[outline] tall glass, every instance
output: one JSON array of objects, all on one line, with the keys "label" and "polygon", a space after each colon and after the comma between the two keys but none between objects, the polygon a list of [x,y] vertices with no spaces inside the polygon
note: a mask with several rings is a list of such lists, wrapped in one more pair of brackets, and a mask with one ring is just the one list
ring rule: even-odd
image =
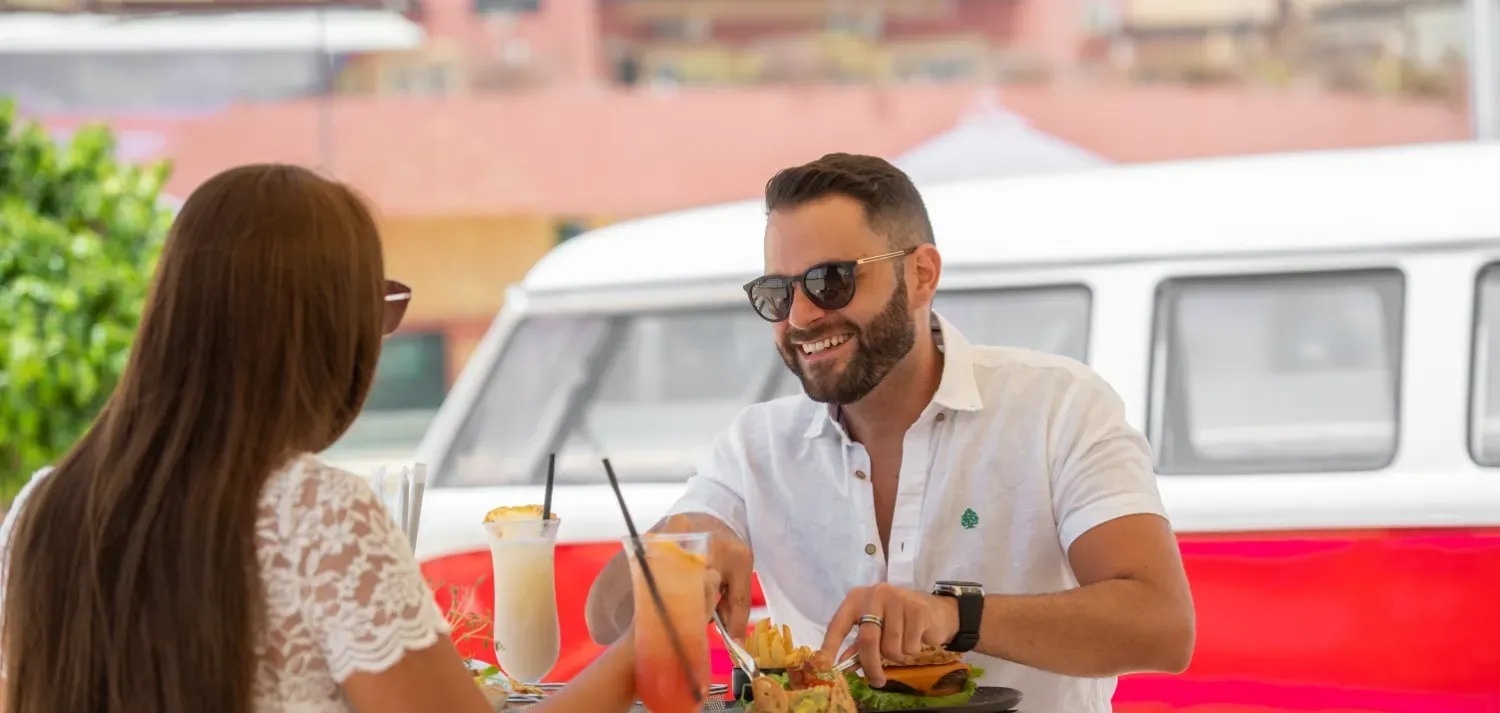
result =
[{"label": "tall glass", "polygon": [[[666,613],[664,621],[651,594],[637,558],[634,544],[628,536],[622,541],[632,563],[636,657],[635,681],[639,698],[650,713],[696,713],[707,700],[711,672],[706,628],[709,618],[704,588],[709,540],[709,533],[682,533],[678,534],[646,534],[642,536],[647,563],[661,597]],[[696,700],[692,686],[666,627],[667,622],[675,629],[698,690]]]},{"label": "tall glass", "polygon": [[493,635],[497,662],[508,675],[524,683],[538,684],[554,667],[559,657],[560,639],[556,601],[554,556],[559,520],[554,518],[544,522],[538,518],[485,522],[492,557],[494,594]]}]

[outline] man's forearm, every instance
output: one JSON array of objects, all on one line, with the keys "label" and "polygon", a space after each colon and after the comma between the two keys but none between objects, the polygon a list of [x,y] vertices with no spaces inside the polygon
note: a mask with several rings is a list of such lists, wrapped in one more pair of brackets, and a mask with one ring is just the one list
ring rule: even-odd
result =
[{"label": "man's forearm", "polygon": [[[1194,638],[1193,615],[1145,582],[1115,578],[1064,592],[1041,595],[987,595],[977,652],[1051,672],[1080,677],[1106,677],[1135,672],[1181,672],[1190,661]],[[953,603],[951,621],[956,621],[956,607]]]},{"label": "man's forearm", "polygon": [[628,630],[633,620],[633,586],[628,558],[623,550],[609,560],[601,570],[590,589],[585,606],[586,625],[594,642],[600,645],[609,645],[615,643],[623,633]]}]

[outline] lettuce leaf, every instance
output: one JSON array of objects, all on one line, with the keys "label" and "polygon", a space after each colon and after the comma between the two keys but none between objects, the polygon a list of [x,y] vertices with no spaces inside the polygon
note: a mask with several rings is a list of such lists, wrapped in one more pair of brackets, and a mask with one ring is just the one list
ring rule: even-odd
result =
[{"label": "lettuce leaf", "polygon": [[922,697],[876,690],[871,688],[865,679],[852,672],[845,672],[852,698],[866,710],[886,711],[944,707],[962,705],[971,699],[978,687],[978,679],[983,676],[983,670],[970,665],[970,675],[963,690],[957,693],[940,697]]}]

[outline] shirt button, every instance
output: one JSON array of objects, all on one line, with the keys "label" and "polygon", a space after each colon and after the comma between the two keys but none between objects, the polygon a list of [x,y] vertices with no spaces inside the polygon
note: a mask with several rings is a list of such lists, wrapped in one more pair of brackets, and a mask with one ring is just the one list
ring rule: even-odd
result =
[{"label": "shirt button", "polygon": [[865,546],[865,551],[867,555],[875,555],[877,551],[877,547],[872,543]]},{"label": "shirt button", "polygon": [[943,422],[947,416],[945,414],[940,412],[936,415],[935,420],[938,422]]},{"label": "shirt button", "polygon": [[855,477],[861,480],[865,480],[867,477],[866,473],[858,469],[855,473]]}]

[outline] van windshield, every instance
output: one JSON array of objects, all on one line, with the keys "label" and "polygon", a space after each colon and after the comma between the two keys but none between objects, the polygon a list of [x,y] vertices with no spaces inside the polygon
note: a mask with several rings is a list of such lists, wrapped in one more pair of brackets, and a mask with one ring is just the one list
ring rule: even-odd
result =
[{"label": "van windshield", "polygon": [[[558,483],[604,483],[600,458],[608,457],[621,480],[669,482],[685,480],[707,454],[714,437],[748,404],[801,390],[798,383],[785,368],[772,345],[770,326],[744,307],[724,307],[648,313],[537,315],[517,325],[459,430],[436,481],[441,485],[463,487],[538,483],[545,475],[547,453],[558,452]],[[971,291],[940,293],[935,308],[976,344],[1020,346],[1086,359],[1090,296],[1086,287],[1063,286],[1037,289]]]}]

